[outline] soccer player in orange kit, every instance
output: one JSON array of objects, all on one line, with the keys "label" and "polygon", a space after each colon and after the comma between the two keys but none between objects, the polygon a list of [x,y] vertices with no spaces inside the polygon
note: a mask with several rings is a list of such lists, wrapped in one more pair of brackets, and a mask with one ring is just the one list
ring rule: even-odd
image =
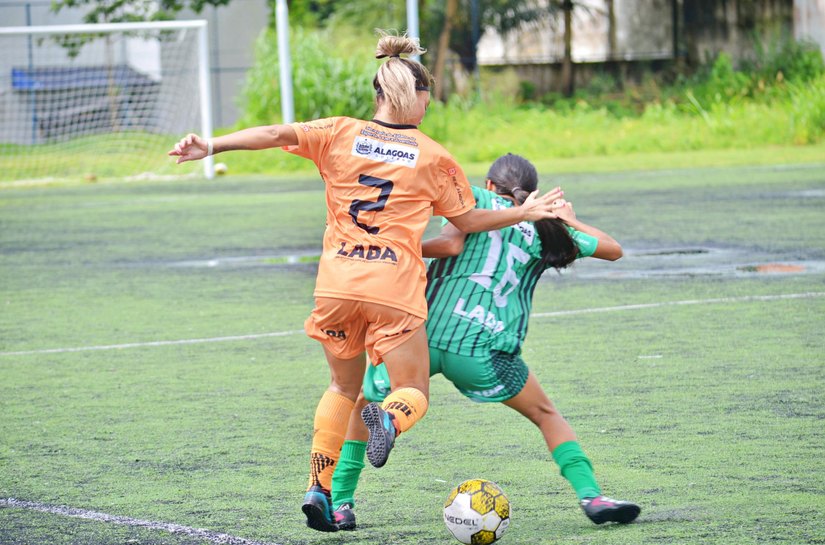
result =
[{"label": "soccer player in orange kit", "polygon": [[400,56],[424,54],[417,39],[381,33],[375,58],[386,59],[373,79],[377,106],[372,120],[335,117],[299,123],[248,128],[207,141],[191,133],[179,141],[169,153],[179,163],[230,150],[257,150],[278,147],[314,161],[326,186],[327,215],[322,254],[314,292],[315,307],[304,324],[307,335],[321,342],[331,373],[331,383],[316,408],[310,459],[310,480],[302,508],[309,527],[321,531],[337,531],[330,499],[331,480],[364,375],[367,353],[373,364],[385,363],[392,383],[391,392],[381,404],[368,404],[361,415],[370,432],[366,456],[375,467],[384,465],[398,435],[410,429],[427,412],[429,391],[429,359],[426,332],[427,303],[425,297],[426,269],[421,252],[422,236],[432,214],[443,216],[464,233],[492,230],[522,222],[552,217],[552,202],[563,195],[559,188],[538,197],[535,191],[521,206],[498,210],[477,209],[468,179],[452,156],[440,145],[418,130],[429,103],[432,77],[422,63]]}]

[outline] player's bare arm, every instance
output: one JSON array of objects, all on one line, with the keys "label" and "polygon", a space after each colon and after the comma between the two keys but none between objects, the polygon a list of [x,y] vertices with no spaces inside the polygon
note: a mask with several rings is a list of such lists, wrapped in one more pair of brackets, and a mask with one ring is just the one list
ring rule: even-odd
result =
[{"label": "player's bare arm", "polygon": [[278,147],[298,145],[298,138],[293,127],[289,125],[270,125],[250,128],[238,131],[212,139],[212,150],[209,149],[209,141],[195,134],[189,134],[183,138],[167,154],[178,157],[176,163],[202,159],[211,154],[215,154],[226,151],[243,150],[260,150]]},{"label": "player's bare arm", "polygon": [[463,249],[466,234],[448,222],[442,229],[439,235],[431,239],[423,241],[422,246],[422,256],[428,258],[444,258],[459,255]]},{"label": "player's bare arm", "polygon": [[537,190],[530,194],[522,205],[499,210],[473,209],[455,217],[447,218],[450,222],[460,230],[466,233],[494,230],[513,225],[522,221],[536,221],[547,218],[556,218],[554,201],[563,197],[563,191],[557,187],[543,195],[539,196]]},{"label": "player's bare arm", "polygon": [[563,205],[556,210],[557,216],[569,226],[581,232],[588,234],[597,238],[598,242],[597,248],[591,257],[606,260],[614,261],[620,259],[623,255],[622,247],[615,239],[606,233],[595,227],[587,224],[577,219],[572,203],[566,201]]}]

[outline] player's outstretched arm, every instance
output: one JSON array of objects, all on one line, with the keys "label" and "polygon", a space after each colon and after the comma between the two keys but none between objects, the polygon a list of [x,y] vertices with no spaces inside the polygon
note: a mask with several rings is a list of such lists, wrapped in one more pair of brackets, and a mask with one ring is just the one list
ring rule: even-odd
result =
[{"label": "player's outstretched arm", "polygon": [[466,236],[466,234],[448,222],[442,229],[439,235],[431,239],[423,241],[422,246],[422,255],[426,258],[444,258],[459,255],[463,249]]},{"label": "player's outstretched arm", "polygon": [[259,150],[294,145],[298,145],[298,137],[291,125],[271,125],[248,128],[212,139],[212,150],[209,149],[209,141],[195,134],[189,134],[176,143],[173,149],[169,151],[167,155],[177,157],[176,163],[203,159],[211,153],[216,154],[224,151],[243,150]]},{"label": "player's outstretched arm", "polygon": [[522,221],[536,221],[547,218],[553,218],[557,217],[554,211],[554,201],[563,197],[563,191],[558,187],[540,196],[537,190],[530,194],[522,205],[504,209],[496,210],[481,209],[475,208],[460,215],[447,219],[462,232],[469,233],[494,230],[513,225]]},{"label": "player's outstretched arm", "polygon": [[559,218],[572,228],[595,237],[599,240],[596,250],[591,257],[613,261],[620,259],[623,255],[623,251],[621,245],[612,237],[606,233],[595,227],[587,224],[577,219],[571,202],[566,202],[563,206],[557,209],[556,213]]}]

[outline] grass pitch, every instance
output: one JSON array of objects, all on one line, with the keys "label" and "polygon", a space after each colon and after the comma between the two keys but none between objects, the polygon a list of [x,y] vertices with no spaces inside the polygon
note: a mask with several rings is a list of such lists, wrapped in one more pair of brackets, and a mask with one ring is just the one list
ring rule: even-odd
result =
[{"label": "grass pitch", "polygon": [[562,275],[547,273],[538,287],[524,358],[576,430],[607,495],[635,500],[644,508],[637,524],[597,528],[581,514],[571,489],[558,473],[536,429],[516,413],[500,405],[480,406],[465,399],[440,377],[434,378],[430,412],[418,426],[400,439],[386,468],[364,470],[356,511],[360,528],[354,533],[320,534],[306,528],[300,508],[307,477],[312,414],[329,378],[319,345],[298,332],[309,310],[324,218],[321,181],[223,179],[212,182],[150,182],[7,189],[0,196],[0,544],[163,544],[454,543],[441,521],[441,505],[454,484],[476,476],[501,484],[513,505],[513,520],[503,544],[825,544],[825,465],[821,454],[825,436],[825,164],[797,166],[554,175],[583,219],[611,232],[627,251],[619,263],[582,262]]}]

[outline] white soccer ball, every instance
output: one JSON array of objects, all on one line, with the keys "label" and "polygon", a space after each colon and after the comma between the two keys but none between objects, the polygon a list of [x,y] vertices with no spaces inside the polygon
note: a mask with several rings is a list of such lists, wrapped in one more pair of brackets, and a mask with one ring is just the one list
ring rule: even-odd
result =
[{"label": "white soccer ball", "polygon": [[217,175],[223,175],[227,173],[228,168],[226,164],[221,162],[220,163],[216,163],[214,166],[214,173]]},{"label": "white soccer ball", "polygon": [[453,489],[444,506],[444,521],[448,529],[455,538],[462,543],[469,545],[488,545],[500,539],[510,523],[510,502],[499,486],[490,481],[482,479],[472,479],[464,482]]}]

